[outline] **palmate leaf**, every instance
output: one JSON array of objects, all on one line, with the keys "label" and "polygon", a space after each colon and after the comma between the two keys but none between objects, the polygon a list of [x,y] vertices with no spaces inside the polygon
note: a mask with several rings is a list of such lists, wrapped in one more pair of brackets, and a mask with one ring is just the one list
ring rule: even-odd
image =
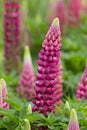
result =
[{"label": "palmate leaf", "polygon": [[49,119],[53,121],[55,117],[56,116],[52,113],[51,112],[48,116],[48,120]]},{"label": "palmate leaf", "polygon": [[30,122],[41,121],[45,121],[46,119],[47,118],[43,115],[38,113],[33,113],[29,115],[28,114],[27,118]]},{"label": "palmate leaf", "polygon": [[[6,128],[6,130],[11,130],[9,129],[14,128],[17,127],[17,124],[10,120],[12,119],[9,117],[4,117],[0,119],[0,128]],[[15,129],[12,129],[13,130]]]},{"label": "palmate leaf", "polygon": [[19,114],[20,118],[24,119],[25,117],[26,119],[27,113],[27,109],[28,108],[24,107],[20,110]]},{"label": "palmate leaf", "polygon": [[[44,117],[42,114],[36,113],[34,113],[30,115],[26,118],[32,123],[32,124],[39,127],[42,126],[46,126],[50,129],[53,130],[57,127],[59,126],[60,127],[62,126],[58,124],[61,122],[65,124],[66,124],[67,121],[68,123],[68,119],[66,118],[64,118],[64,116],[57,115],[59,116],[57,116],[52,113],[49,114],[48,118]],[[63,121],[64,122],[62,122],[62,121]]]},{"label": "palmate leaf", "polygon": [[3,99],[8,103],[9,103],[9,105],[18,111],[19,111],[24,107],[24,103],[18,98],[10,94],[8,94],[8,98],[7,99]]},{"label": "palmate leaf", "polygon": [[4,118],[6,119],[3,118],[1,119],[0,120],[0,128],[9,128],[7,126],[8,122],[8,118]]},{"label": "palmate leaf", "polygon": [[63,130],[66,130],[67,128],[67,124],[65,123],[61,123],[63,122],[60,123],[58,124],[62,126],[59,128],[63,128]]},{"label": "palmate leaf", "polygon": [[15,123],[18,123],[19,121],[18,117],[15,115],[13,110],[8,110],[1,108],[0,109],[0,115],[6,116],[7,117],[12,121]]},{"label": "palmate leaf", "polygon": [[6,124],[7,127],[6,130],[13,130],[18,126],[13,122],[12,121]]}]

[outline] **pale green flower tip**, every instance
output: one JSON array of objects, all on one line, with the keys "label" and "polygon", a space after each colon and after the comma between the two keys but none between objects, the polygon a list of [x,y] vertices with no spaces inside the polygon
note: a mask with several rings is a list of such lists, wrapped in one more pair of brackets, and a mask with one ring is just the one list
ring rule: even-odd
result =
[{"label": "pale green flower tip", "polygon": [[4,79],[0,79],[0,84],[2,87],[6,87],[6,83]]},{"label": "pale green flower tip", "polygon": [[24,119],[25,124],[26,123],[29,123],[28,119]]},{"label": "pale green flower tip", "polygon": [[30,103],[28,106],[27,112],[28,114],[32,114],[32,107]]},{"label": "pale green flower tip", "polygon": [[27,46],[25,46],[25,54],[28,55],[29,53],[29,47]]},{"label": "pale green flower tip", "polygon": [[56,17],[53,21],[52,24],[52,26],[58,26],[59,28],[59,18]]},{"label": "pale green flower tip", "polygon": [[24,119],[25,125],[24,130],[31,130],[30,121],[29,123],[28,119]]},{"label": "pale green flower tip", "polygon": [[30,50],[28,46],[25,46],[24,56],[24,60],[25,60],[28,59],[26,60],[30,59]]},{"label": "pale green flower tip", "polygon": [[69,111],[70,110],[70,106],[68,101],[66,101],[65,105],[65,109],[66,107]]},{"label": "pale green flower tip", "polygon": [[70,121],[73,122],[78,122],[76,110],[74,109],[72,109],[70,115]]}]

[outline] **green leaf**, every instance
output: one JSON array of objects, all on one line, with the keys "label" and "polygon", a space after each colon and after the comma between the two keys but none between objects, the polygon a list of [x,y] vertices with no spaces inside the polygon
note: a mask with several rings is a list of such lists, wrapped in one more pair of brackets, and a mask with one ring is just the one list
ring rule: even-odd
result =
[{"label": "green leaf", "polygon": [[3,100],[7,101],[6,102],[10,104],[10,106],[19,111],[24,107],[24,105],[22,101],[18,98],[12,95],[13,94],[8,94],[8,98]]}]

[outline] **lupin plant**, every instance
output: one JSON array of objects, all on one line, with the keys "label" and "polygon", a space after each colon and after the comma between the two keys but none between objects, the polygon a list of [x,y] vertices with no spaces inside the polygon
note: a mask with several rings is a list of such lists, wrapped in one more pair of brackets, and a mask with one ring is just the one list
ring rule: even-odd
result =
[{"label": "lupin plant", "polygon": [[78,122],[77,114],[75,110],[76,109],[72,109],[70,115],[70,120],[68,125],[68,129],[66,130],[80,130]]},{"label": "lupin plant", "polygon": [[79,25],[80,21],[81,5],[81,0],[69,0],[68,3],[68,23],[71,27]]},{"label": "lupin plant", "polygon": [[[2,99],[7,98],[7,93],[6,82],[2,79],[0,79],[0,108],[10,109],[9,108],[9,104],[4,101],[4,100]],[[2,117],[1,115],[0,117]]]},{"label": "lupin plant", "polygon": [[24,61],[23,68],[22,72],[20,76],[19,87],[18,85],[17,91],[21,98],[22,97],[24,96],[27,100],[29,100],[33,98],[34,90],[34,75],[32,63],[30,53],[29,48],[27,45],[25,48],[24,57]]},{"label": "lupin plant", "polygon": [[19,59],[20,42],[20,11],[19,13],[20,8],[19,1],[17,0],[5,0],[4,6],[5,10],[4,17],[4,39],[5,43],[4,54],[5,59],[4,64],[6,72],[6,73],[10,73],[13,69],[16,70],[20,69],[19,68],[19,61],[20,57]]},{"label": "lupin plant", "polygon": [[59,71],[58,67],[60,59],[60,55],[61,41],[60,43],[61,38],[61,34],[60,30],[59,19],[57,18],[55,18],[52,23],[52,24],[47,33],[45,37],[45,39],[42,45],[42,48],[39,54],[39,59],[37,63],[38,63],[38,72],[36,78],[36,82],[35,91],[36,91],[34,103],[33,111],[40,111],[38,112],[45,114],[43,115],[48,116],[49,113],[55,109],[56,99],[57,98],[56,91],[56,86],[58,83],[58,71]]},{"label": "lupin plant", "polygon": [[80,100],[83,98],[87,100],[87,64],[86,67],[82,76],[80,83],[79,83],[77,88],[76,95],[77,99]]}]

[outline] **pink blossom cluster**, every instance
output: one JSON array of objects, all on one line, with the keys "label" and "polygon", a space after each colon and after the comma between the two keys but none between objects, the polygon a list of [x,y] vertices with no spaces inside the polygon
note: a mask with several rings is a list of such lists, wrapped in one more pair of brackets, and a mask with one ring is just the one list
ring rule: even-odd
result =
[{"label": "pink blossom cluster", "polygon": [[[36,92],[35,97],[33,111],[38,111],[46,116],[52,111],[55,109],[56,99],[56,97],[58,101],[60,101],[56,94],[56,88],[57,84],[58,86],[58,74],[59,70],[58,66],[60,61],[60,55],[61,41],[60,43],[61,38],[61,34],[60,30],[59,21],[57,18],[55,18],[52,24],[47,33],[44,41],[42,45],[42,48],[39,54],[38,67],[38,72],[36,77],[36,81],[35,92]],[[62,95],[62,91],[58,93],[57,93]],[[59,92],[58,88],[57,89]],[[61,97],[60,95],[59,97]]]},{"label": "pink blossom cluster", "polygon": [[26,46],[25,49],[24,59],[24,63],[22,72],[20,76],[19,85],[17,89],[17,91],[21,98],[25,97],[28,101],[29,100],[33,98],[34,90],[34,75],[32,63],[30,54],[28,46]]},{"label": "pink blossom cluster", "polygon": [[18,3],[10,2],[6,2],[4,5],[5,10],[4,17],[4,34],[5,46],[4,50],[5,64],[4,62],[6,71],[8,73],[12,71],[12,69],[15,69],[16,70],[19,65],[19,56],[20,40],[20,14],[19,9],[20,11],[20,5]]},{"label": "pink blossom cluster", "polygon": [[78,85],[76,95],[77,99],[80,100],[83,98],[87,100],[87,65],[82,76],[81,80]]},{"label": "pink blossom cluster", "polygon": [[[4,101],[4,100],[2,99],[7,98],[7,90],[5,81],[2,79],[0,79],[0,108],[10,109],[9,108],[9,104]],[[0,115],[1,118],[3,116],[1,115]]]},{"label": "pink blossom cluster", "polygon": [[80,130],[78,121],[77,114],[75,109],[72,109],[70,113],[70,118],[68,126],[68,129],[66,130]]}]

